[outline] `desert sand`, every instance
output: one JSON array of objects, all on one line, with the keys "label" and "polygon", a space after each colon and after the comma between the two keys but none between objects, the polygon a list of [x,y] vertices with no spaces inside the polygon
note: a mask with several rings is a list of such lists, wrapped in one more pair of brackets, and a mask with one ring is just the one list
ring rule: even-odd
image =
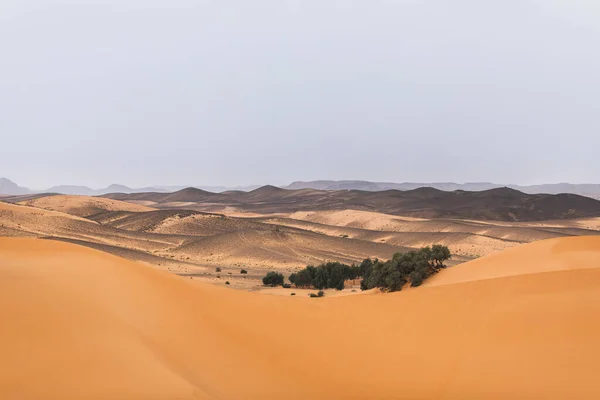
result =
[{"label": "desert sand", "polygon": [[413,399],[600,398],[600,384],[596,378],[600,369],[600,321],[600,237],[574,237],[524,245],[440,272],[426,286],[393,293],[318,299],[266,296],[204,284],[89,248],[61,242],[28,238],[0,238],[0,378],[0,399],[230,399],[409,398]]},{"label": "desert sand", "polygon": [[[97,249],[201,281],[233,288],[247,290],[262,290],[261,279],[269,270],[278,270],[287,275],[307,265],[333,261],[348,263],[361,262],[365,257],[389,258],[396,252],[438,243],[448,246],[454,255],[450,261],[452,265],[512,248],[521,244],[552,238],[600,234],[599,218],[520,222],[413,218],[351,209],[270,214],[240,213],[231,208],[232,215],[217,214],[181,209],[156,209],[113,199],[84,196],[37,196],[12,204],[0,202],[0,236],[55,238]],[[268,290],[272,294],[289,295],[286,291]],[[240,274],[241,269],[246,269],[249,274]]]},{"label": "desert sand", "polygon": [[20,204],[54,211],[58,211],[77,216],[86,217],[100,213],[110,211],[122,211],[139,212],[152,211],[152,208],[136,204],[123,202],[106,198],[86,196],[70,195],[53,195],[20,202]]}]

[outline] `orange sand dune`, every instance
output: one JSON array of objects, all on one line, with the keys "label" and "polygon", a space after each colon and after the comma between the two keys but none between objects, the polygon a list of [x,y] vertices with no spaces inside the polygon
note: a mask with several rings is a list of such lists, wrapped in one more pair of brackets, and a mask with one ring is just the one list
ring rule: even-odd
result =
[{"label": "orange sand dune", "polygon": [[[479,280],[546,272],[579,269],[598,268],[600,260],[600,236],[562,238],[540,241],[510,249],[503,252],[497,253],[463,264],[451,268],[433,277],[427,282],[428,286],[442,285]],[[540,257],[541,253],[549,256]]]},{"label": "orange sand dune", "polygon": [[[515,399],[595,399],[600,398],[600,320],[600,238],[561,239],[521,246],[486,262],[486,258],[441,272],[434,278],[440,285],[412,289],[397,293],[316,299],[259,295],[198,283],[87,248],[65,243],[33,239],[0,238],[0,399],[330,399],[341,398],[366,399]],[[505,267],[511,271],[504,278],[480,270],[499,270]]]}]

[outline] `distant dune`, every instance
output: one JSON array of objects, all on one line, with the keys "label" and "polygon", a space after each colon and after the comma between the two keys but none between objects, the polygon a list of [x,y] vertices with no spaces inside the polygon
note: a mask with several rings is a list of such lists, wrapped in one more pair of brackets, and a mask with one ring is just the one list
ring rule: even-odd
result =
[{"label": "distant dune", "polygon": [[212,212],[221,212],[232,209],[242,212],[269,214],[302,211],[316,211],[353,209],[420,218],[454,218],[503,221],[533,221],[589,217],[600,216],[600,201],[587,197],[570,194],[551,195],[547,194],[526,194],[510,188],[498,188],[478,192],[458,191],[448,192],[426,187],[407,191],[391,190],[374,192],[353,190],[330,191],[309,189],[287,190],[271,186],[266,186],[249,192],[226,192],[218,194],[191,188],[168,194],[162,193],[109,194],[102,197],[131,202],[143,202],[157,208],[178,208]]},{"label": "distant dune", "polygon": [[[149,263],[160,268],[221,284],[225,283],[225,276],[236,273],[231,279],[236,287],[248,289],[259,285],[260,280],[268,270],[279,269],[287,273],[311,263],[316,264],[331,260],[352,263],[368,257],[389,258],[393,253],[407,249],[403,245],[322,234],[314,231],[288,226],[280,226],[258,220],[238,218],[187,210],[159,210],[121,201],[98,197],[53,195],[26,200],[21,204],[0,203],[0,236],[55,238],[89,246],[134,260]],[[222,279],[214,272],[217,267],[225,269]],[[241,276],[239,272],[243,268],[250,269],[250,274]]]},{"label": "distant dune", "polygon": [[19,203],[25,205],[56,211],[58,211],[77,216],[86,217],[109,211],[123,211],[138,212],[151,211],[152,208],[142,206],[110,199],[84,196],[61,195],[42,197],[30,200],[26,200]]},{"label": "distant dune", "polygon": [[[8,399],[279,399],[381,398],[478,399],[536,398],[551,399],[600,399],[600,384],[596,378],[600,367],[600,322],[600,237],[560,239],[529,245],[440,272],[428,286],[395,293],[316,299],[257,295],[198,283],[91,249],[65,243],[35,239],[0,238],[0,361],[0,397]],[[502,266],[511,270],[501,274]]]}]

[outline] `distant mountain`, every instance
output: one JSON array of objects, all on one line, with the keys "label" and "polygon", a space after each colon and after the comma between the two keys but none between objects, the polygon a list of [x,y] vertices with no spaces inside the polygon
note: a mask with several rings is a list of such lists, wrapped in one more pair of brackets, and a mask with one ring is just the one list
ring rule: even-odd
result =
[{"label": "distant mountain", "polygon": [[196,188],[210,192],[216,193],[220,193],[228,191],[238,191],[249,192],[257,189],[261,187],[261,185],[250,185],[248,186],[237,186],[233,187],[223,186],[193,186]]},{"label": "distant mountain", "polygon": [[[287,186],[281,187],[289,190],[312,189],[329,191],[350,190],[356,190],[372,192],[395,190],[407,191],[425,187],[429,187],[444,191],[481,191],[499,188],[508,187],[529,194],[552,194],[571,193],[593,198],[600,199],[600,184],[573,184],[567,183],[532,185],[528,186],[514,185],[504,185],[487,182],[475,182],[462,184],[451,182],[437,182],[429,183],[407,182],[400,183],[386,182],[374,182],[358,180],[319,180],[317,181],[296,181]],[[61,185],[42,190],[32,190],[20,186],[6,178],[0,178],[0,194],[9,195],[16,195],[42,193],[54,193],[74,195],[83,195],[96,196],[114,193],[134,194],[139,193],[160,193],[167,194],[177,192],[191,187],[205,192],[216,193],[243,192],[250,193],[262,187],[257,185],[232,187],[224,186],[158,186],[139,188],[132,188],[118,184],[113,184],[105,188],[95,189],[86,186],[70,185]],[[267,185],[272,190],[275,186]]]},{"label": "distant mountain", "polygon": [[0,178],[0,194],[7,194],[14,195],[36,193],[54,193],[70,195],[77,195],[96,196],[111,193],[132,193],[155,192],[169,193],[170,191],[154,187],[150,187],[133,189],[123,185],[113,184],[106,188],[98,189],[93,189],[86,186],[74,185],[64,185],[54,186],[44,190],[31,190],[27,188],[20,187],[13,182],[5,178]]},{"label": "distant mountain", "polygon": [[307,181],[309,182],[298,181],[294,182],[286,187],[286,189],[296,190],[297,189],[337,190],[351,190],[374,191],[397,190],[412,190],[423,187],[429,187],[446,191],[462,190],[469,191],[480,191],[503,187],[504,185],[495,184],[487,182],[480,182],[460,184],[449,182],[419,183],[407,182],[402,183],[382,182],[378,182],[345,180],[341,181],[323,180],[318,181]]},{"label": "distant mountain", "polygon": [[510,185],[510,187],[520,190],[526,193],[546,193],[550,194],[571,193],[585,196],[594,197],[600,196],[600,184],[581,184],[559,183],[557,184],[548,184],[524,186]]},{"label": "distant mountain", "polygon": [[453,191],[457,190],[470,191],[480,191],[506,187],[520,191],[529,194],[553,194],[570,193],[595,198],[600,198],[600,184],[573,184],[565,183],[533,185],[526,186],[518,185],[503,185],[486,182],[477,182],[461,184],[450,182],[416,183],[408,182],[400,183],[380,182],[358,181],[343,181],[322,180],[318,181],[310,181],[306,182],[300,181],[294,182],[285,188],[295,190],[299,189],[336,190],[351,190],[374,191],[397,190],[412,190],[423,187],[429,187],[445,191]]},{"label": "distant mountain", "polygon": [[[240,186],[230,187],[232,186],[210,186],[199,185],[195,186],[155,186],[155,192],[167,192],[171,193],[179,191],[191,187],[209,192],[216,193],[220,193],[230,191],[241,191],[248,192],[256,189],[261,187],[260,185]],[[140,189],[135,191],[139,193],[143,191]],[[144,190],[149,192],[153,190]],[[150,189],[149,187],[144,189]]]},{"label": "distant mountain", "polygon": [[156,192],[160,192],[167,193],[170,191],[155,187],[134,188],[130,188],[126,186],[117,184],[111,184],[109,187],[101,189],[95,190],[95,195],[101,195],[111,193],[135,193]]},{"label": "distant mountain", "polygon": [[61,185],[59,186],[54,186],[48,189],[39,192],[57,193],[71,195],[85,195],[92,196],[96,194],[96,191],[90,188],[85,186],[69,185]]},{"label": "distant mountain", "polygon": [[30,194],[31,192],[28,188],[18,186],[17,184],[6,178],[0,178],[0,195],[13,195]]}]

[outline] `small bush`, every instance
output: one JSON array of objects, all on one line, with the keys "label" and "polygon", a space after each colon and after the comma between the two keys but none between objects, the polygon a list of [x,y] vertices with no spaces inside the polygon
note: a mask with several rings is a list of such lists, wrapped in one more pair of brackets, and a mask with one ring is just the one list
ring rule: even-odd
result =
[{"label": "small bush", "polygon": [[215,276],[219,279],[222,277],[219,275]]},{"label": "small bush", "polygon": [[294,296],[297,294],[293,292],[289,295]]},{"label": "small bush", "polygon": [[217,272],[221,272],[222,271],[220,267],[218,267],[214,270]]},{"label": "small bush", "polygon": [[249,272],[247,270],[243,269],[241,269],[240,274],[246,274]]},{"label": "small bush", "polygon": [[319,292],[318,290],[317,297],[324,297],[325,294],[324,291],[320,290]]},{"label": "small bush", "polygon": [[226,285],[230,285],[230,282],[228,281],[225,282]]},{"label": "small bush", "polygon": [[283,283],[282,287],[283,285],[283,289],[284,288],[288,289],[291,288],[291,285],[286,283]]},{"label": "small bush", "polygon": [[314,293],[310,293],[309,296],[311,298],[317,298],[318,296],[318,295]]}]

